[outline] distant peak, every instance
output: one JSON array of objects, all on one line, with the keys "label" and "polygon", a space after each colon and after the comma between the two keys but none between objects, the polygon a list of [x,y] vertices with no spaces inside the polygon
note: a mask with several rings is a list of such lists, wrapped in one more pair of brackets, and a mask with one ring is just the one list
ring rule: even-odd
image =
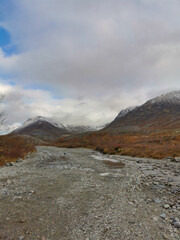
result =
[{"label": "distant peak", "polygon": [[176,91],[172,91],[165,94],[163,94],[148,101],[147,103],[152,103],[150,104],[157,103],[165,102],[169,103],[167,102],[172,103],[178,103],[176,102],[180,103],[180,90]]}]

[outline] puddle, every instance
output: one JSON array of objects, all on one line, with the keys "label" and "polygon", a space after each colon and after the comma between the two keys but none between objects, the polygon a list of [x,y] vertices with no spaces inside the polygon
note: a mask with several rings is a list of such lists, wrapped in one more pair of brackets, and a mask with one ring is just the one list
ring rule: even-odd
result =
[{"label": "puddle", "polygon": [[126,167],[124,166],[126,165],[122,162],[118,160],[113,159],[102,156],[94,155],[92,155],[93,158],[101,161],[108,166],[113,169],[118,169]]},{"label": "puddle", "polygon": [[111,168],[120,169],[120,168],[124,168],[125,166],[125,164],[119,161],[118,162],[114,162],[106,160],[102,160],[104,161],[102,162]]},{"label": "puddle", "polygon": [[117,163],[120,161],[113,159],[102,156],[92,155],[93,158],[101,161],[108,161],[116,163]]}]

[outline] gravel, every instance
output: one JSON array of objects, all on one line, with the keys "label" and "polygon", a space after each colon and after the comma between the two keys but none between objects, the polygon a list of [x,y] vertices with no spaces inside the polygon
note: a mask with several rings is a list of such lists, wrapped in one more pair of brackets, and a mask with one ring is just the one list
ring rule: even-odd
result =
[{"label": "gravel", "polygon": [[0,240],[12,240],[16,239],[41,240],[109,240],[113,239],[124,240],[160,240],[165,239],[178,240],[180,232],[179,228],[180,206],[179,185],[180,181],[180,163],[169,159],[163,160],[144,159],[120,156],[104,155],[92,150],[80,149],[61,149],[53,147],[42,147],[37,147],[37,153],[30,154],[27,159],[13,164],[13,166],[0,168]]}]

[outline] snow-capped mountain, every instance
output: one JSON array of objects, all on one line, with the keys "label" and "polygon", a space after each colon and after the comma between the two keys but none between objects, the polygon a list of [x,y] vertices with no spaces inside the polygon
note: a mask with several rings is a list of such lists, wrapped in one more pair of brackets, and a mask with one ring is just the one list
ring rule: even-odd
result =
[{"label": "snow-capped mountain", "polygon": [[166,94],[159,96],[148,101],[142,105],[138,107],[126,109],[120,112],[113,122],[108,125],[106,129],[110,129],[115,128],[119,130],[124,132],[129,131],[136,131],[155,128],[156,129],[166,129],[168,128],[173,129],[180,128],[180,91],[173,91]]},{"label": "snow-capped mountain", "polygon": [[22,126],[16,129],[11,133],[16,134],[32,136],[44,140],[54,140],[66,135],[76,134],[81,133],[95,131],[99,130],[104,127],[99,127],[83,126],[65,125],[60,123],[52,119],[43,117],[42,116],[38,116],[38,117],[28,119]]},{"label": "snow-capped mountain", "polygon": [[165,94],[163,94],[160,96],[156,97],[152,99],[147,102],[148,104],[161,103],[180,103],[180,89],[179,91],[175,91],[169,92]]},{"label": "snow-capped mountain", "polygon": [[73,125],[68,125],[62,124],[50,118],[42,117],[43,116],[38,116],[34,118],[29,118],[22,126],[15,130],[16,131],[22,130],[23,129],[31,125],[37,124],[37,125],[42,123],[45,122],[46,122],[54,126],[55,127],[59,128],[64,129],[69,132],[72,133],[70,132],[78,133],[92,131],[96,131],[101,129],[106,126],[104,125],[95,127],[86,125],[81,125],[77,126]]},{"label": "snow-capped mountain", "polygon": [[53,119],[42,117],[43,116],[38,116],[34,118],[29,118],[22,126],[17,129],[18,131],[23,129],[33,124],[41,124],[43,122],[47,122],[51,124],[56,127],[65,128],[64,125],[61,124],[52,120]]},{"label": "snow-capped mountain", "polygon": [[121,112],[117,115],[116,119],[118,119],[124,116],[130,112],[138,107],[139,106],[133,106],[128,108],[127,108],[120,111]]}]

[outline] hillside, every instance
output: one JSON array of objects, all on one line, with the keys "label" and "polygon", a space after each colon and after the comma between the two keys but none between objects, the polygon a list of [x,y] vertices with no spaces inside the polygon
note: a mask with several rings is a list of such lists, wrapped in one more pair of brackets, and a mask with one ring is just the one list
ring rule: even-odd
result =
[{"label": "hillside", "polygon": [[113,122],[99,132],[89,133],[82,136],[70,137],[72,138],[65,137],[54,142],[54,145],[60,147],[76,147],[91,148],[107,154],[115,154],[155,158],[161,159],[170,156],[180,156],[180,91],[176,91],[165,94],[150,100],[138,107],[125,109],[120,112]]},{"label": "hillside", "polygon": [[155,98],[148,101],[144,104],[138,107],[131,109],[124,114],[119,116],[115,118],[115,120],[106,127],[106,130],[111,130],[115,129],[118,131],[126,132],[134,131],[147,130],[159,129],[157,130],[164,129],[176,129],[180,128],[180,91],[175,91],[160,96]]}]

